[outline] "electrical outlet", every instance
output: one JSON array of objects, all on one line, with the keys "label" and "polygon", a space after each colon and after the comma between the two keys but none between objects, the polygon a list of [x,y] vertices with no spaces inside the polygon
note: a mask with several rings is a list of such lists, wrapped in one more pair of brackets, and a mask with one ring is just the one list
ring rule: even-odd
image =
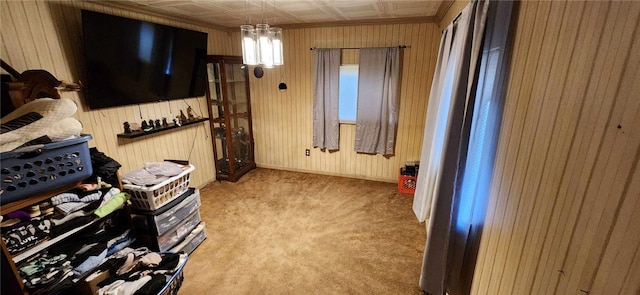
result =
[{"label": "electrical outlet", "polygon": [[305,156],[310,156],[310,149],[305,149]]}]

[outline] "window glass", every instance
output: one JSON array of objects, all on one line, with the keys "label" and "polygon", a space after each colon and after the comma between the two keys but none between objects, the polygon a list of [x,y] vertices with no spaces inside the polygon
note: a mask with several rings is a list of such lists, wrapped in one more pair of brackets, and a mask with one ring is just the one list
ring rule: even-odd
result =
[{"label": "window glass", "polygon": [[356,119],[358,84],[358,75],[359,65],[341,65],[340,68],[339,93],[339,119],[341,123],[355,123]]}]

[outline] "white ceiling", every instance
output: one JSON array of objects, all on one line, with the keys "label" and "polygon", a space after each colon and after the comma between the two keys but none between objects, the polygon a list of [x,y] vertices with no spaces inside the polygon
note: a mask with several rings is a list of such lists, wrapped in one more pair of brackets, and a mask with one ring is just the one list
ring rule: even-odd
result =
[{"label": "white ceiling", "polygon": [[249,23],[253,24],[261,23],[263,19],[268,23],[272,25],[310,24],[359,21],[377,21],[408,18],[427,18],[435,16],[442,1],[438,0],[337,0],[119,0],[115,1],[104,1],[111,4],[137,10],[155,13],[192,21],[230,28],[236,28],[243,24]]}]

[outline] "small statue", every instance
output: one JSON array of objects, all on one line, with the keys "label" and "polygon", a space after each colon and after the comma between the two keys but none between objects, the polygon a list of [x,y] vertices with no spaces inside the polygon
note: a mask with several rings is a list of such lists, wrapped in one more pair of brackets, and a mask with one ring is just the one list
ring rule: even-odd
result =
[{"label": "small statue", "polygon": [[192,107],[190,106],[188,106],[187,110],[188,120],[191,121],[195,120],[195,116],[194,116]]},{"label": "small statue", "polygon": [[162,119],[162,125],[163,127],[167,127],[168,126],[167,119],[168,118],[164,117]]},{"label": "small statue", "polygon": [[126,120],[123,124],[124,128],[124,133],[132,133],[131,125],[130,125],[128,121],[127,123]]},{"label": "small statue", "polygon": [[148,122],[143,120],[141,126],[142,131],[147,132],[153,130],[153,121],[151,120],[150,119],[148,124]]},{"label": "small statue", "polygon": [[155,128],[161,128],[161,124],[159,119],[156,119],[155,122]]},{"label": "small statue", "polygon": [[[180,125],[175,118],[174,120],[173,118],[173,124],[176,126],[180,126]],[[178,118],[177,116],[176,118]]]},{"label": "small statue", "polygon": [[180,114],[179,118],[180,122],[181,125],[185,123],[187,120],[187,119],[182,110],[180,110]]}]

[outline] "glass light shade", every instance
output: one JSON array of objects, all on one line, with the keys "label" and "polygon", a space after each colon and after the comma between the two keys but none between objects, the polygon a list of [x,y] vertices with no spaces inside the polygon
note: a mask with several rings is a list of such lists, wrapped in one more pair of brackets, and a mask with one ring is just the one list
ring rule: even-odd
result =
[{"label": "glass light shade", "polygon": [[273,68],[273,49],[271,40],[269,32],[269,24],[256,24],[256,31],[258,47],[258,63],[263,64],[265,68]]},{"label": "glass light shade", "polygon": [[282,33],[282,29],[277,27],[274,27],[270,28],[269,33],[271,38],[273,51],[273,64],[276,65],[283,65],[283,54]]},{"label": "glass light shade", "polygon": [[243,25],[241,27],[242,50],[243,54],[243,62],[248,65],[258,65],[258,59],[256,43],[256,33],[252,25]]}]

